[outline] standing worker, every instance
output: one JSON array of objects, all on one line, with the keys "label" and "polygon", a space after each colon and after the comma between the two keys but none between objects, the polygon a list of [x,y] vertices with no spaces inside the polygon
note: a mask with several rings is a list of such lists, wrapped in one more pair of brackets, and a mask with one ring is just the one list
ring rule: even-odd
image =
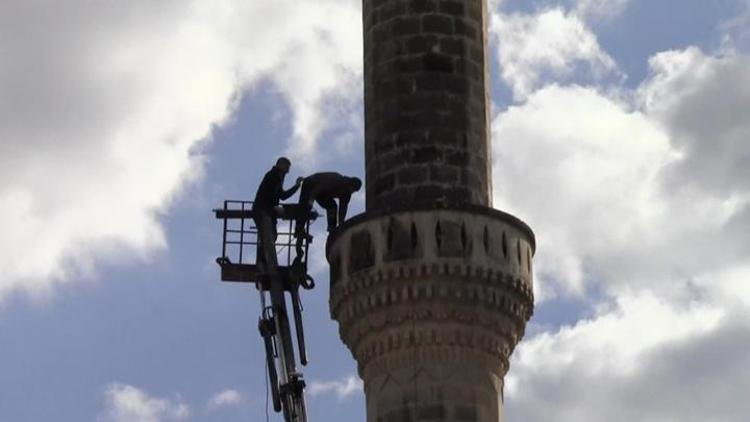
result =
[{"label": "standing worker", "polygon": [[277,235],[277,221],[278,209],[280,201],[290,198],[300,187],[303,178],[297,178],[295,185],[287,190],[283,190],[284,179],[291,166],[290,160],[285,157],[280,157],[275,164],[265,175],[257,190],[252,209],[259,237],[257,248],[257,263],[269,264],[265,271],[276,271],[277,264],[275,246],[274,246]]}]

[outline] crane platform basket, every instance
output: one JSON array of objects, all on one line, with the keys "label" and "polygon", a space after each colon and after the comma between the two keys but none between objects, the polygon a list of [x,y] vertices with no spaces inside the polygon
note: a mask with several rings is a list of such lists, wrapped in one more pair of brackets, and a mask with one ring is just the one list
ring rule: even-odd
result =
[{"label": "crane platform basket", "polygon": [[[225,200],[222,208],[213,209],[216,218],[223,220],[222,253],[216,260],[221,268],[221,281],[254,283],[264,290],[268,290],[267,281],[258,265],[258,249],[259,245],[258,230],[255,221],[256,213],[252,210],[252,201],[232,200]],[[277,270],[285,282],[285,290],[289,290],[289,282],[297,282],[309,290],[312,280],[307,273],[307,256],[312,238],[309,234],[309,225],[320,215],[314,210],[299,204],[281,204],[281,212],[275,216],[279,221],[275,243],[278,266]],[[299,240],[295,238],[295,225],[297,221],[302,222],[304,231]]]}]

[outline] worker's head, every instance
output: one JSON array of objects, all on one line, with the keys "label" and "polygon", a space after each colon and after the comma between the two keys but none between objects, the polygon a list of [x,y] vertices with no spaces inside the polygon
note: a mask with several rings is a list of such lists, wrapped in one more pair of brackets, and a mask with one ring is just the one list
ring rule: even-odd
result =
[{"label": "worker's head", "polygon": [[362,185],[362,181],[359,178],[355,177],[351,177],[350,180],[350,185],[352,189],[353,193],[360,190]]},{"label": "worker's head", "polygon": [[279,169],[282,173],[283,174],[287,174],[289,171],[291,166],[291,162],[288,158],[284,157],[280,157],[277,161],[275,167]]}]

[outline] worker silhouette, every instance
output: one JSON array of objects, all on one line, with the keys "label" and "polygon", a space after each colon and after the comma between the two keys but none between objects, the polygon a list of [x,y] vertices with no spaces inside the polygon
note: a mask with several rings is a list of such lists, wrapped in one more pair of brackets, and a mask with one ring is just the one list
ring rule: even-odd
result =
[{"label": "worker silhouette", "polygon": [[[335,172],[323,172],[313,174],[304,178],[299,199],[299,203],[303,209],[310,210],[315,201],[326,210],[327,218],[327,230],[330,232],[345,220],[349,202],[352,194],[361,188],[363,182],[358,178],[345,176]],[[304,231],[304,223],[303,219],[297,219],[295,233],[299,244],[304,236],[309,236]]]},{"label": "worker silhouette", "polygon": [[291,166],[290,160],[285,157],[280,157],[275,164],[265,175],[258,188],[252,208],[258,233],[257,257],[256,262],[259,266],[263,265],[266,272],[275,272],[278,265],[276,257],[275,242],[277,235],[277,218],[281,211],[279,203],[293,195],[300,188],[303,178],[297,178],[295,185],[288,190],[284,190],[283,185],[285,177]]}]

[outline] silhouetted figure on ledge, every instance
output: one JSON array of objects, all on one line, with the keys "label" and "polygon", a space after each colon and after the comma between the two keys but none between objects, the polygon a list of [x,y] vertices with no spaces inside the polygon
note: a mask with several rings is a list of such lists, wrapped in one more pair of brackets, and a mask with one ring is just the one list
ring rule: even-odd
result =
[{"label": "silhouetted figure on ledge", "polygon": [[[361,179],[354,177],[348,177],[335,172],[320,172],[304,178],[299,199],[299,203],[302,209],[311,210],[314,201],[326,210],[327,218],[327,229],[329,233],[345,220],[349,202],[352,194],[360,189],[362,185]],[[304,220],[297,219],[295,227],[295,235],[297,239],[297,259],[301,258],[302,252],[301,247],[304,237],[311,239],[304,229]]]},{"label": "silhouetted figure on ledge", "polygon": [[299,188],[303,178],[298,178],[294,186],[287,190],[283,188],[284,179],[291,166],[290,160],[281,156],[276,163],[265,175],[257,190],[253,206],[254,218],[258,232],[257,258],[255,262],[259,265],[263,262],[266,272],[275,272],[278,265],[276,257],[275,242],[277,235],[277,217],[280,212],[278,208],[280,201],[290,198]]}]

